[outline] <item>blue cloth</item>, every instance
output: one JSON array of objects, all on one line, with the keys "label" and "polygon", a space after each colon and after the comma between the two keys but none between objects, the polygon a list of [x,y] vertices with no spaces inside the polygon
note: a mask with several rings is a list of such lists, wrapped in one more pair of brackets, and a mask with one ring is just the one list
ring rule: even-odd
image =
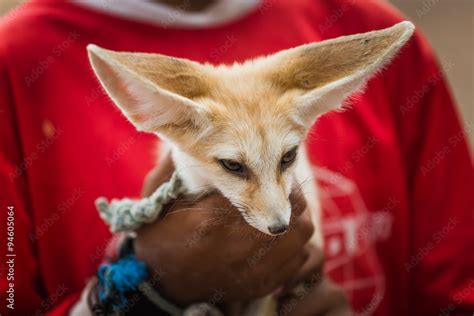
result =
[{"label": "blue cloth", "polygon": [[98,293],[98,297],[101,303],[107,303],[111,304],[114,310],[118,310],[128,303],[126,296],[126,293],[137,289],[138,285],[148,278],[148,271],[144,262],[138,261],[134,255],[128,255],[115,262],[107,263],[100,266],[97,273],[99,281]]}]

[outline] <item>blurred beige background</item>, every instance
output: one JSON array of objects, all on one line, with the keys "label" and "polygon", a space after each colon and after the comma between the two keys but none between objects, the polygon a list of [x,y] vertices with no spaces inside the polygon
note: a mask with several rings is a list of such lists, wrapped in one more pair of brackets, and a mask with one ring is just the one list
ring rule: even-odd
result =
[{"label": "blurred beige background", "polygon": [[465,129],[469,135],[471,142],[471,153],[474,153],[474,49],[474,0],[390,0],[425,33],[436,52],[440,61],[444,64],[453,64],[447,75],[451,88],[460,110]]},{"label": "blurred beige background", "polygon": [[[391,0],[410,20],[414,21],[417,26],[421,28],[436,51],[441,62],[453,65],[447,74],[453,92],[459,106],[459,111],[471,141],[471,150],[474,152],[474,111],[474,78],[474,53],[473,49],[474,39],[474,0]],[[26,1],[24,0],[0,0],[0,15]],[[383,0],[355,0],[359,1],[385,1]]]}]

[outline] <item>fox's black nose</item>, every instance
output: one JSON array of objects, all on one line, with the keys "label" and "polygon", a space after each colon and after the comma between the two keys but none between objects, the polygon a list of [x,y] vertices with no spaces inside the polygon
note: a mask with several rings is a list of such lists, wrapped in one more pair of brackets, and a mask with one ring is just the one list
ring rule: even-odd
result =
[{"label": "fox's black nose", "polygon": [[277,224],[275,225],[269,226],[268,229],[271,234],[276,235],[285,233],[288,229],[288,225],[286,224]]}]

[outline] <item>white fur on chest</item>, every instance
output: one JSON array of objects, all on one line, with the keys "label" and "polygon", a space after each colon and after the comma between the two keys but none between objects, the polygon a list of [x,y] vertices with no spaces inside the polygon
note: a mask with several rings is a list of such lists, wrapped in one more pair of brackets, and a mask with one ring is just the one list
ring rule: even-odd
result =
[{"label": "white fur on chest", "polygon": [[182,180],[189,193],[194,194],[198,194],[211,191],[214,188],[209,179],[209,175],[201,168],[197,160],[185,153],[176,146],[171,143],[163,140],[159,145],[159,157],[164,157],[170,153],[176,170]]}]

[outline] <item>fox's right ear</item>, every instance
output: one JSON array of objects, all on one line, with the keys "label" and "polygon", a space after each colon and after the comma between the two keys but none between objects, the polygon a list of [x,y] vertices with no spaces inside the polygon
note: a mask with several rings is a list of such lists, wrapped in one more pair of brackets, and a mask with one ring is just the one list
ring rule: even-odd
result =
[{"label": "fox's right ear", "polygon": [[274,86],[279,87],[284,91],[292,91],[299,94],[294,105],[298,115],[305,125],[310,126],[318,116],[341,106],[346,98],[353,93],[361,89],[370,78],[384,67],[390,61],[412,36],[414,29],[413,23],[405,21],[386,29],[332,39],[316,43],[307,44],[274,54],[263,61],[269,66],[266,75],[272,82]]},{"label": "fox's right ear", "polygon": [[205,126],[208,117],[205,108],[191,99],[205,95],[208,90],[208,86],[202,66],[189,60],[174,58],[158,54],[119,52],[104,49],[90,43],[87,48],[92,67],[104,88],[112,99],[138,130],[142,131],[159,133],[172,139],[180,136],[186,132],[199,130]]}]

